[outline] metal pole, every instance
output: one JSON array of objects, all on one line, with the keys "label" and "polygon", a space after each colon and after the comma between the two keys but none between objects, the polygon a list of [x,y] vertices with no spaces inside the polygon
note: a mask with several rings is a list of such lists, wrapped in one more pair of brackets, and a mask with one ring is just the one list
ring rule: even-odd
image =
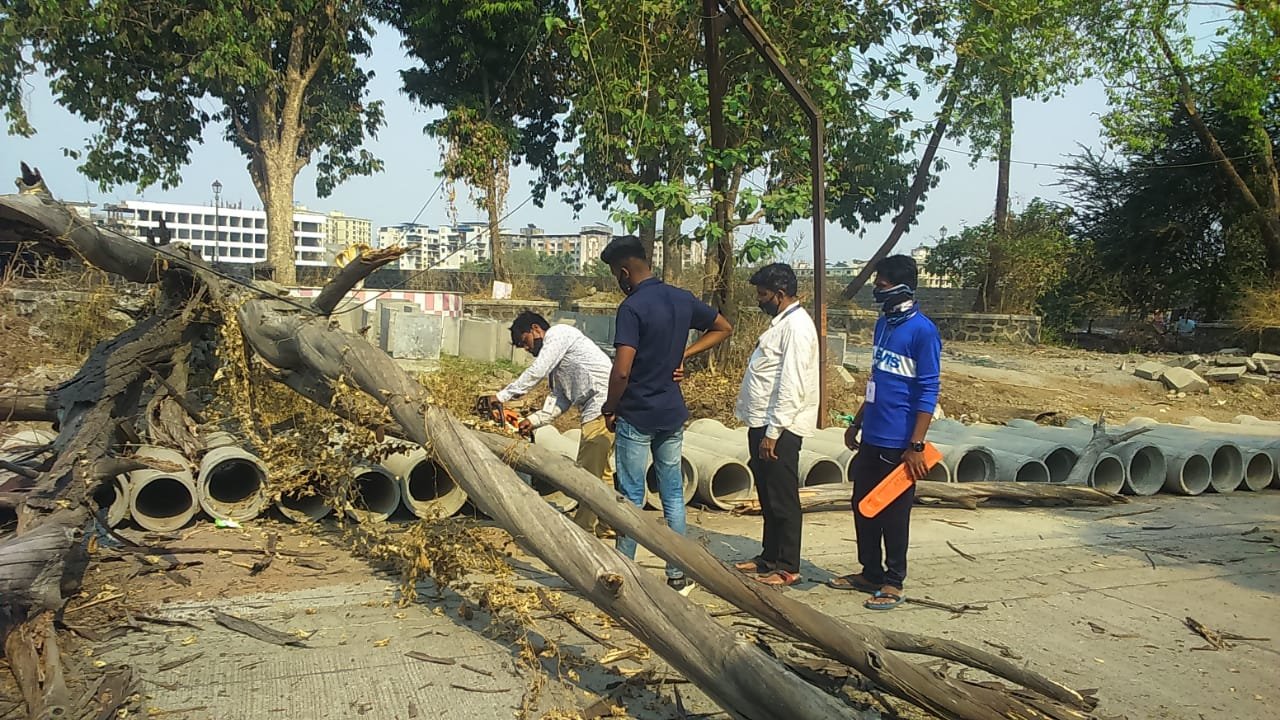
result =
[{"label": "metal pole", "polygon": [[705,48],[708,83],[709,130],[712,149],[715,155],[712,161],[712,180],[713,224],[720,233],[713,247],[707,247],[708,251],[714,253],[717,269],[715,276],[717,283],[711,290],[710,301],[727,317],[734,317],[731,309],[727,307],[729,300],[728,288],[732,278],[727,276],[733,249],[725,247],[729,228],[729,211],[727,193],[727,174],[723,164],[723,152],[727,146],[727,133],[724,125],[723,102],[725,87],[723,75],[723,61],[720,51],[720,35],[724,27],[724,20],[719,8],[719,0],[703,0]]},{"label": "metal pole", "polygon": [[220,194],[221,186],[219,182],[215,181],[214,185],[215,205],[215,213],[213,247],[213,254],[212,263],[217,264],[219,257],[219,248],[218,244],[219,238],[220,212]]},{"label": "metal pole", "polygon": [[727,14],[738,26],[769,68],[810,118],[810,162],[812,189],[812,212],[814,252],[814,287],[815,323],[818,337],[820,386],[819,407],[819,428],[828,424],[828,398],[827,313],[825,297],[825,202],[824,125],[820,109],[804,88],[788,71],[780,55],[759,24],[741,0],[705,0],[719,3]]}]

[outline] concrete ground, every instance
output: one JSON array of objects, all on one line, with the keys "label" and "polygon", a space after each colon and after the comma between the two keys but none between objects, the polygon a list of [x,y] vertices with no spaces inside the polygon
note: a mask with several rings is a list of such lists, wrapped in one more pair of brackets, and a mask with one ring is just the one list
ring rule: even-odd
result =
[{"label": "concrete ground", "polygon": [[[864,610],[861,595],[827,589],[820,581],[855,569],[851,519],[842,511],[806,515],[804,583],[784,591],[838,617],[957,640],[1023,660],[1033,669],[1077,688],[1098,688],[1100,716],[1132,719],[1273,718],[1280,698],[1280,491],[1181,498],[1162,496],[1101,509],[985,509],[978,511],[916,507],[907,594],[948,603],[985,605],[985,610],[958,615],[910,603],[888,613]],[[530,680],[509,637],[496,634],[466,596],[486,581],[453,591],[429,592],[404,609],[395,604],[395,579],[371,572],[315,579],[307,588],[242,596],[229,586],[203,599],[174,600],[154,609],[154,615],[191,621],[195,626],[154,626],[109,644],[100,659],[132,664],[144,679],[146,714],[170,718],[366,718],[370,720],[422,718],[507,718],[516,716]],[[608,693],[633,718],[678,718],[677,701],[693,716],[725,717],[696,690],[678,680],[658,658],[610,659],[598,639],[626,650],[631,639],[590,606],[566,595],[565,604],[579,609],[576,619],[596,639],[559,620],[538,616],[538,630],[560,644],[565,663],[537,699],[532,717],[558,718],[553,709],[582,712]],[[760,520],[691,509],[691,533],[725,561],[753,555]],[[212,608],[244,616],[281,631],[310,633],[302,647],[277,647],[211,623]],[[1188,616],[1216,631],[1257,639],[1233,641],[1231,649],[1212,650],[1184,624]],[[534,559],[516,555],[521,584],[565,588]],[[717,611],[728,606],[699,588],[691,598]],[[646,667],[656,671],[645,683],[617,684]],[[640,563],[660,573],[661,562],[641,551]],[[743,617],[721,617],[752,633]],[[411,650],[452,665],[408,657]]]}]

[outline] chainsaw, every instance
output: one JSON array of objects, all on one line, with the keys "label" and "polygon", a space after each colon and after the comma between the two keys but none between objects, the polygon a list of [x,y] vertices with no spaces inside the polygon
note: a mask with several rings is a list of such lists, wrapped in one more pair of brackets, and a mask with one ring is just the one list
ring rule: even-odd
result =
[{"label": "chainsaw", "polygon": [[513,433],[518,432],[522,418],[517,411],[507,408],[503,403],[490,400],[491,396],[487,395],[481,395],[476,399],[475,410],[477,415],[494,423]]}]

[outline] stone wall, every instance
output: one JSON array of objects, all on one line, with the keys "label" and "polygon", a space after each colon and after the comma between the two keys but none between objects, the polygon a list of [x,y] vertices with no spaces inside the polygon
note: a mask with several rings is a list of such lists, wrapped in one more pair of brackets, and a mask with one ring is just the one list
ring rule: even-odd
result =
[{"label": "stone wall", "polygon": [[478,318],[486,318],[510,323],[521,313],[527,310],[538,313],[549,319],[560,309],[558,303],[551,301],[542,301],[513,299],[509,300],[475,299],[468,298],[463,301],[463,315]]},{"label": "stone wall", "polygon": [[1003,343],[1023,345],[1038,345],[1040,341],[1041,320],[1038,316],[967,313],[942,313],[930,316],[937,325],[944,341],[962,341]]}]

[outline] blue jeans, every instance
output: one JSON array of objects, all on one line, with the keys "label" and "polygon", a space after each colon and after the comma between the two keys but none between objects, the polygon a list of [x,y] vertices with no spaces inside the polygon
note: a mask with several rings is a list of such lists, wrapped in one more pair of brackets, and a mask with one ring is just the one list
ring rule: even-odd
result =
[{"label": "blue jeans", "polygon": [[[651,451],[654,459],[654,469],[665,520],[669,528],[682,535],[686,532],[686,520],[684,493],[684,481],[681,469],[682,429],[645,434],[620,417],[616,424],[615,455],[615,482],[617,491],[637,507],[643,507],[646,487],[646,473]],[[636,540],[619,534],[616,541],[616,549],[633,561],[636,554]],[[683,571],[669,563],[666,568],[666,576],[673,579],[683,577]]]}]

